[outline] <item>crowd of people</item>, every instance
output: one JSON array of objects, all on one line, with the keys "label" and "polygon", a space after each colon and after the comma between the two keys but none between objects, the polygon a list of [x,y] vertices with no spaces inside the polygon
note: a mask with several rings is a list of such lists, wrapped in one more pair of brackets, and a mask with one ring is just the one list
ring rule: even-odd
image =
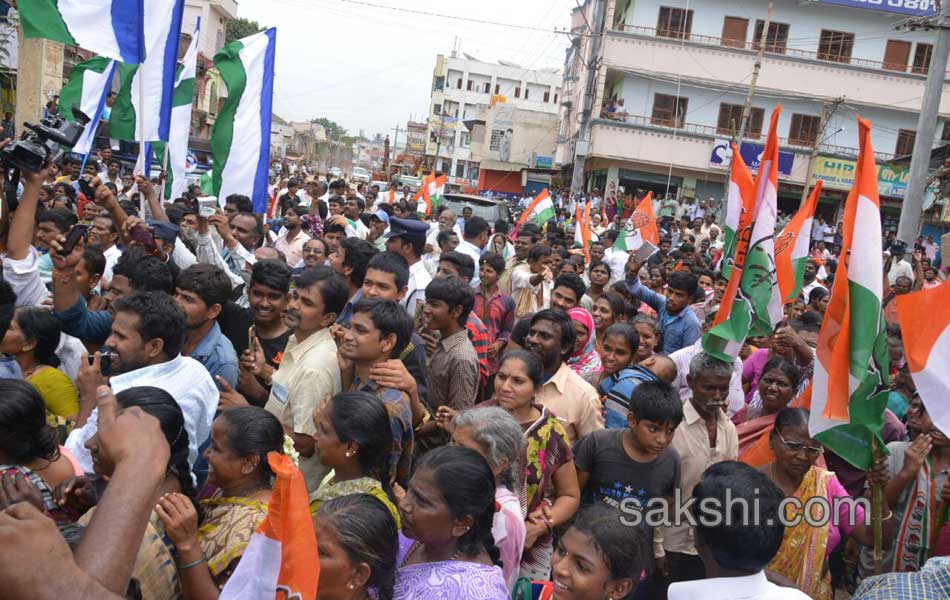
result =
[{"label": "crowd of people", "polygon": [[[712,204],[663,199],[655,204],[662,234],[657,252],[642,261],[617,240],[630,210],[596,196],[595,238],[587,249],[575,247],[569,200],[558,198],[558,218],[546,223],[489,223],[469,206],[459,215],[445,205],[426,210],[403,195],[396,203],[372,186],[311,176],[275,180],[272,219],[256,212],[245,195],[209,200],[193,185],[184,197],[163,203],[159,181],[125,176],[107,149],[84,168],[70,157],[5,187],[2,209],[3,280],[0,284],[0,575],[6,598],[130,598],[203,600],[218,598],[267,512],[274,479],[267,454],[289,454],[305,479],[319,547],[319,598],[429,599],[814,598],[889,598],[899,588],[948,597],[950,437],[935,427],[914,389],[896,320],[888,317],[892,378],[883,434],[889,453],[866,472],[857,470],[809,436],[807,411],[795,403],[813,374],[815,347],[836,265],[834,234],[817,234],[801,297],[786,306],[787,318],[771,336],[749,338],[731,365],[704,352],[701,339],[715,319],[728,282],[718,269],[724,243]],[[884,239],[888,299],[943,280],[931,242],[913,250]],[[815,525],[783,501],[869,497],[874,486],[883,486],[883,576],[875,573],[873,529],[862,506]],[[649,520],[647,507],[681,505],[720,506],[734,518],[714,521]],[[751,465],[742,459],[767,441],[768,459]],[[747,500],[754,514],[730,513],[729,498]]]}]

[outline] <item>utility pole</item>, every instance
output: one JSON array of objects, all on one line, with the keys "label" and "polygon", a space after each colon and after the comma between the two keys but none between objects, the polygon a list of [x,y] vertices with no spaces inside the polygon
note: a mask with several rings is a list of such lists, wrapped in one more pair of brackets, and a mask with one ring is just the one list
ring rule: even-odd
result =
[{"label": "utility pole", "polygon": [[743,109],[741,121],[736,144],[740,149],[750,118],[752,100],[756,89],[758,77],[761,69],[762,61],[768,38],[768,33],[770,26],[773,13],[773,3],[770,1],[768,6],[766,19],[760,36],[758,51],[746,100]]},{"label": "utility pole", "polygon": [[809,195],[815,160],[819,153],[821,144],[824,140],[824,132],[831,117],[834,113],[839,105],[844,101],[844,97],[838,97],[833,101],[833,105],[830,110],[827,102],[822,102],[818,132],[814,145],[810,153],[807,165],[805,181],[803,187],[803,191],[800,202],[800,206],[804,205]]},{"label": "utility pole", "polygon": [[927,178],[937,116],[944,85],[950,49],[950,0],[945,0],[940,4],[941,10],[936,18],[923,20],[922,25],[937,29],[937,39],[932,53],[921,110],[919,115],[908,179],[908,185],[904,200],[899,223],[898,237],[912,247],[920,228],[924,195],[927,185]]},{"label": "utility pole", "polygon": [[593,18],[594,30],[587,31],[591,36],[590,45],[591,49],[589,61],[585,64],[587,71],[587,84],[585,93],[583,110],[580,115],[581,121],[575,146],[574,164],[571,185],[571,197],[575,196],[582,191],[586,158],[589,152],[591,121],[599,78],[599,73],[605,16],[605,0],[593,0],[594,11]]}]

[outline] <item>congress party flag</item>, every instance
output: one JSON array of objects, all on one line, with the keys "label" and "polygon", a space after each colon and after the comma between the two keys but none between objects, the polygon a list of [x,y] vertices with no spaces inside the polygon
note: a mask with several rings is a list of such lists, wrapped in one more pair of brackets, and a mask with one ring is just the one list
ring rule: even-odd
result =
[{"label": "congress party flag", "polygon": [[545,188],[536,196],[525,211],[521,216],[516,226],[516,232],[526,222],[530,220],[539,226],[543,226],[547,221],[555,217],[555,211],[548,190]]},{"label": "congress party flag", "polygon": [[72,152],[86,155],[91,151],[98,126],[112,82],[116,67],[115,60],[100,56],[78,63],[71,71],[67,82],[60,91],[59,105],[63,108],[62,113],[67,120],[73,121],[72,107],[77,106],[90,120]]},{"label": "congress party flag", "polygon": [[441,205],[443,200],[444,190],[446,183],[446,176],[442,175],[436,176],[434,172],[429,174],[417,194],[420,195],[425,205],[425,215],[430,216],[433,209]]},{"label": "congress party flag", "polygon": [[232,194],[242,194],[251,197],[255,212],[262,213],[267,210],[268,170],[272,113],[276,28],[270,29],[228,44],[213,59],[227,86],[228,96],[214,124],[211,142],[214,158],[213,176],[215,196],[223,199]]},{"label": "congress party flag", "polygon": [[614,247],[624,251],[632,251],[638,249],[645,241],[657,246],[659,242],[659,234],[652,207],[652,192],[648,192],[646,196],[639,204],[628,220]]},{"label": "congress party flag", "polygon": [[269,465],[276,478],[268,508],[267,516],[252,536],[237,566],[220,594],[220,600],[272,600],[276,598],[300,600],[315,600],[320,570],[316,536],[311,518],[309,499],[303,475],[287,455],[271,452],[267,457]]},{"label": "congress party flag", "polygon": [[[200,19],[190,45],[178,67],[172,103],[171,123],[167,148],[164,143],[157,142],[152,145],[161,164],[166,167],[166,179],[164,191],[164,199],[173,200],[183,196],[187,189],[186,166],[188,159],[188,143],[191,124],[192,101],[194,97],[200,23]],[[165,164],[165,154],[167,150],[167,164]]]},{"label": "congress party flag", "polygon": [[17,6],[25,38],[44,38],[54,40],[70,46],[79,46],[101,56],[129,63],[140,63],[146,56],[145,32],[145,7],[152,0],[21,0]]},{"label": "congress party flag", "polygon": [[167,141],[169,137],[184,0],[147,0],[145,4],[145,29],[146,59],[140,64],[122,63],[119,67],[120,85],[110,116],[110,136],[117,139],[132,141]]},{"label": "congress party flag", "polygon": [[727,204],[724,225],[724,243],[720,267],[724,276],[729,279],[736,256],[737,238],[737,233],[750,225],[755,198],[755,184],[752,176],[743,160],[737,146],[733,143],[728,186]]},{"label": "congress party flag", "polygon": [[809,198],[776,238],[775,249],[776,268],[779,286],[784,303],[792,303],[800,294],[804,284],[804,269],[809,257],[809,250],[813,218],[822,187],[822,180],[818,180]]},{"label": "congress party flag", "polygon": [[[735,258],[729,281],[713,326],[703,337],[702,344],[706,352],[730,364],[738,355],[744,341],[749,334],[768,335],[783,318],[783,309],[775,269],[774,237],[777,212],[778,137],[776,130],[781,107],[777,107],[773,112],[768,136],[757,177],[754,208],[748,237],[738,230]],[[740,217],[740,227],[744,223]]]},{"label": "congress party flag", "polygon": [[896,296],[896,300],[906,359],[918,393],[935,426],[946,435],[950,436],[950,404],[947,400],[950,396],[950,282],[945,282],[933,288]]},{"label": "congress party flag", "polygon": [[881,256],[881,225],[876,163],[871,142],[871,124],[859,117],[859,154],[854,175],[854,183],[846,201],[841,256],[850,258],[839,262],[817,344],[809,430],[821,443],[858,469],[865,470],[871,466],[873,441],[884,444],[880,437],[888,392],[889,358],[886,337],[886,324],[882,315],[883,271]]}]

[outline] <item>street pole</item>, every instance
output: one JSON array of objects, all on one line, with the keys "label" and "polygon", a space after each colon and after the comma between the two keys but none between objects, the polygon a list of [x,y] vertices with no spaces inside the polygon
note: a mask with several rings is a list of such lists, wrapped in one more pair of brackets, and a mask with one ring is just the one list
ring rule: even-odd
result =
[{"label": "street pole", "polygon": [[950,1],[943,0],[939,15],[929,23],[937,30],[937,37],[931,58],[921,110],[919,115],[908,179],[908,184],[901,213],[897,238],[904,240],[911,249],[920,229],[924,196],[927,185],[927,177],[939,107],[942,94],[950,50]]},{"label": "street pole", "polygon": [[589,152],[589,146],[592,116],[599,78],[600,55],[604,29],[605,0],[594,0],[594,13],[593,18],[594,30],[587,32],[592,34],[591,39],[591,50],[587,64],[587,83],[584,100],[584,105],[581,114],[581,123],[576,142],[573,170],[571,184],[571,197],[575,196],[582,192],[586,158]]},{"label": "street pole", "polygon": [[756,60],[754,64],[752,76],[750,83],[749,89],[743,109],[739,132],[736,142],[737,146],[741,148],[742,141],[750,119],[751,107],[752,100],[756,89],[758,77],[761,69],[763,56],[765,51],[771,20],[773,13],[773,3],[770,1],[768,6],[766,19],[763,26],[759,41],[759,47]]},{"label": "street pole", "polygon": [[839,105],[845,100],[841,97],[834,99],[833,107],[830,110],[827,102],[822,103],[817,137],[810,153],[807,165],[806,176],[803,186],[803,191],[800,202],[800,206],[804,205],[809,195],[812,176],[813,178],[815,160],[819,153],[821,144],[824,140],[824,132],[831,117],[834,113]]}]

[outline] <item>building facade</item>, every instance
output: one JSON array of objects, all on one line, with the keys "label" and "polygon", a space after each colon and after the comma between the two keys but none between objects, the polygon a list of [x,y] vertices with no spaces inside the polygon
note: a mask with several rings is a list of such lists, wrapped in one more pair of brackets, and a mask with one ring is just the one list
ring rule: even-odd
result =
[{"label": "building facade", "polygon": [[[766,30],[767,2],[740,4],[719,0],[589,0],[572,12],[573,43],[567,57],[557,161],[562,166],[572,165],[579,141],[579,124],[588,77],[597,77],[586,163],[587,188],[634,193],[637,189],[703,199],[724,197],[730,140],[738,129],[764,29],[764,53],[741,154],[754,168],[765,140],[772,110],[780,104],[779,209],[788,212],[798,207],[804,186],[821,178],[825,189],[818,212],[834,217],[850,187],[858,148],[857,114],[872,121],[872,143],[877,154],[885,227],[895,229],[907,178],[907,167],[889,164],[895,157],[910,154],[935,35],[930,32],[894,28],[910,14],[932,14],[932,4],[905,3],[914,8],[858,8],[864,3],[848,0],[803,2],[775,0],[770,24]],[[594,45],[591,33],[597,1],[604,3],[604,32],[596,71],[589,71]],[[938,139],[950,114],[950,95],[941,100]],[[817,143],[818,157],[810,159]]]},{"label": "building facade", "polygon": [[450,56],[438,55],[433,75],[426,142],[425,155],[429,167],[445,174],[449,185],[461,188],[472,188],[478,185],[480,161],[472,155],[471,133],[464,123],[482,115],[488,106],[502,102],[516,109],[557,115],[561,92],[562,75],[557,70],[534,70],[507,63],[488,63],[454,53]]},{"label": "building facade", "polygon": [[210,58],[225,45],[227,21],[237,19],[238,5],[237,0],[185,0],[182,27],[183,32],[190,34],[195,30],[196,23],[200,17],[201,28],[198,48],[199,52]]}]

